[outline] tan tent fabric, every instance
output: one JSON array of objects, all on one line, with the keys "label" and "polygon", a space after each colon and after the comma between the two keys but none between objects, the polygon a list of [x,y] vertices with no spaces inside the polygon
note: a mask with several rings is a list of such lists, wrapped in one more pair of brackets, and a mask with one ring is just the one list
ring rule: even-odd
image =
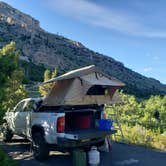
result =
[{"label": "tan tent fabric", "polygon": [[65,101],[65,97],[68,92],[70,89],[71,85],[73,81],[74,80],[66,80],[62,81],[59,81],[55,82],[55,83],[52,89],[48,95],[44,98],[43,105],[55,106],[56,105],[63,105],[65,103],[64,99]]},{"label": "tan tent fabric", "polygon": [[[45,98],[43,102],[43,105],[48,106],[71,105],[82,105],[97,104],[101,105],[102,104],[109,104],[118,103],[120,102],[120,98],[118,96],[115,92],[118,89],[124,85],[122,82],[114,78],[112,79],[106,75],[100,72],[93,66],[88,66],[90,67],[83,68],[76,70],[70,72],[63,75],[50,80],[43,84],[48,83],[55,82],[54,86],[50,92]],[[97,85],[101,86],[105,89],[107,89],[107,94],[99,95],[87,95],[88,90],[95,85]]]},{"label": "tan tent fabric", "polygon": [[84,75],[86,75],[95,71],[95,69],[96,69],[94,65],[90,65],[92,66],[89,66],[75,70],[73,70],[62,75],[55,78],[49,80],[41,84],[45,84],[53,82],[62,80],[75,78],[80,77]]},{"label": "tan tent fabric", "polygon": [[90,83],[88,84],[95,85],[99,85],[114,86],[121,86],[125,85],[121,82],[114,79],[115,80],[112,80],[103,75],[102,74],[93,72],[93,73],[86,75],[85,75],[81,77],[80,78],[88,82]]},{"label": "tan tent fabric", "polygon": [[83,76],[88,75],[92,73],[96,73],[95,72],[99,74],[97,74],[100,78],[100,76],[104,76],[117,83],[121,85],[119,86],[124,86],[125,84],[113,77],[111,77],[107,75],[98,69],[93,65],[85,67],[75,70],[71,70],[73,71],[67,72],[67,73],[57,77],[49,80],[41,84],[41,85],[44,84],[45,84],[58,81],[67,79],[78,78]]},{"label": "tan tent fabric", "polygon": [[70,100],[66,101],[66,105],[86,105],[95,104],[99,105],[106,104],[114,104],[121,103],[121,100],[118,94],[116,93],[115,93],[112,98],[108,95],[102,95],[104,96],[99,95],[93,96],[87,96],[87,95],[82,98],[82,100],[77,100],[77,102],[76,104],[76,100]]}]

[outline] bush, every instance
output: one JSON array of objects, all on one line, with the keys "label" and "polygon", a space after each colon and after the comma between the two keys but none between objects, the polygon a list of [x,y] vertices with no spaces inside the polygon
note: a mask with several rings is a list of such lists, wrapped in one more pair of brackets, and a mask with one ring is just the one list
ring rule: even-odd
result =
[{"label": "bush", "polygon": [[[116,121],[116,115],[112,116],[112,114],[117,113],[119,114],[118,119],[122,127],[122,129],[124,136],[124,140],[126,143],[130,143],[159,149],[164,150],[166,151],[166,133],[165,135],[166,129],[166,97],[156,96],[152,96],[148,99],[144,100],[143,99],[139,99],[133,96],[120,93],[122,100],[123,104],[119,105],[115,105],[109,106],[106,110],[108,114],[109,117]],[[122,138],[118,138],[118,141],[122,141]]]},{"label": "bush", "polygon": [[[130,127],[126,125],[122,125],[122,128],[125,140],[126,143],[131,144],[141,145],[146,147],[150,147],[166,151],[166,135],[162,135],[159,133],[155,133],[150,130],[148,130],[143,127],[139,125],[133,126],[135,127]],[[122,141],[122,137],[121,139],[119,136],[118,141]]]},{"label": "bush", "polygon": [[17,163],[12,159],[0,148],[0,166],[17,166]]}]

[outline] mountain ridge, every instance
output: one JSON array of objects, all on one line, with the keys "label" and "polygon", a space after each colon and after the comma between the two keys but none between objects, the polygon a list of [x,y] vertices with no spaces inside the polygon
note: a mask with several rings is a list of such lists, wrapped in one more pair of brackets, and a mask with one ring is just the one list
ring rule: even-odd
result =
[{"label": "mountain ridge", "polygon": [[22,59],[25,59],[30,62],[39,65],[44,65],[45,68],[57,68],[60,74],[70,70],[85,66],[94,64],[95,65],[108,74],[115,77],[124,82],[127,86],[124,88],[125,92],[133,94],[137,96],[141,96],[145,97],[151,95],[166,95],[166,85],[162,84],[157,80],[153,78],[148,78],[126,67],[120,62],[110,57],[93,51],[87,48],[79,42],[74,41],[66,38],[62,36],[50,33],[44,30],[40,26],[40,22],[29,15],[23,13],[9,5],[3,2],[0,2],[0,48],[11,41],[15,41],[19,50],[20,50]]}]

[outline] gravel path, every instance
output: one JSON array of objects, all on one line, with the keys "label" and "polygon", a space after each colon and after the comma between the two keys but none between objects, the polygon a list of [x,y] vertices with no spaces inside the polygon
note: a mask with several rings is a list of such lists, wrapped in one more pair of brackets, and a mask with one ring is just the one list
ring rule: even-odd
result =
[{"label": "gravel path", "polygon": [[[117,143],[113,143],[113,147],[112,152],[108,153],[104,152],[101,153],[101,162],[100,166],[166,166],[166,152],[159,152],[149,149],[141,147],[136,146],[132,146],[124,144]],[[19,165],[20,166],[49,166],[53,165],[60,166],[72,166],[72,158],[70,154],[66,153],[55,152],[51,152],[50,156],[48,160],[42,163],[39,162],[35,160],[30,152],[30,143],[27,141],[19,137],[14,137],[13,141],[10,143],[3,143],[1,137],[0,140],[0,144],[7,153],[14,159],[18,161]]]}]

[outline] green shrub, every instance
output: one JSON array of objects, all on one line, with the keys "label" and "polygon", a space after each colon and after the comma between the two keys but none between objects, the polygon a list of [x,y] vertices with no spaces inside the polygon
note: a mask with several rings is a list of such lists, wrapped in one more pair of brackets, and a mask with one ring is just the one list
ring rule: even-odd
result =
[{"label": "green shrub", "polygon": [[12,159],[0,148],[0,166],[17,166],[17,163]]},{"label": "green shrub", "polygon": [[[113,105],[106,108],[107,113],[109,117],[116,121],[116,115],[112,116],[112,114],[117,113],[119,118],[118,117],[120,124],[121,124],[124,136],[124,140],[127,144],[128,143],[136,144],[163,150],[166,150],[166,134],[164,134],[166,131],[166,97],[156,96],[152,96],[148,99],[139,99],[133,96],[120,93],[120,95],[122,99],[123,104],[119,105]],[[122,141],[122,137],[117,140]]]},{"label": "green shrub", "polygon": [[[125,143],[131,144],[142,145],[142,146],[154,148],[166,151],[166,135],[163,135],[159,133],[155,133],[150,130],[148,130],[143,127],[139,125],[133,126],[135,127],[130,127],[126,125],[123,124],[122,127],[123,132],[124,136],[124,139]],[[118,141],[122,141],[122,137],[118,137],[117,139]],[[120,134],[119,132],[118,134]]]}]

